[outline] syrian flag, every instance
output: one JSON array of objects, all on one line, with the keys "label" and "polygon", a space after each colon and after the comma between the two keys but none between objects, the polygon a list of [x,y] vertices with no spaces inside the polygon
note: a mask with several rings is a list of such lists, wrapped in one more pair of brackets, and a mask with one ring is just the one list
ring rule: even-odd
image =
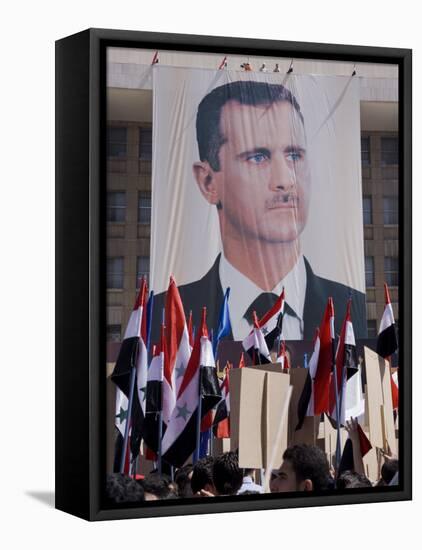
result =
[{"label": "syrian flag", "polygon": [[335,336],[334,329],[334,308],[332,298],[330,297],[327,304],[323,320],[320,327],[320,344],[317,368],[315,373],[313,389],[314,391],[314,414],[318,415],[329,411],[329,401],[330,379],[333,360],[333,344]]},{"label": "syrian flag", "polygon": [[182,466],[195,449],[197,432],[197,418],[199,406],[199,401],[201,397],[201,418],[207,415],[209,411],[217,405],[221,399],[221,393],[218,380],[211,343],[208,337],[208,332],[206,324],[206,308],[204,308],[202,318],[201,326],[197,333],[193,350],[177,396],[177,401],[167,426],[162,443],[162,449],[163,459],[172,465],[178,467]]},{"label": "syrian flag", "polygon": [[397,337],[396,333],[394,316],[391,302],[388,287],[386,283],[384,283],[385,299],[385,306],[379,329],[377,344],[377,352],[381,357],[386,358],[392,355],[398,348]]},{"label": "syrian flag", "polygon": [[[252,358],[254,364],[264,364],[271,363],[270,353],[264,336],[259,324],[256,314],[255,310],[253,313],[254,321],[254,328],[251,334],[243,340],[242,344],[244,348]],[[250,346],[248,348],[245,346]]]},{"label": "syrian flag", "polygon": [[146,380],[146,367],[147,363],[146,354],[145,338],[146,326],[146,310],[145,306],[147,291],[146,279],[142,278],[141,287],[128,323],[111,379],[128,399],[130,392],[130,382],[132,369],[135,369],[135,390],[133,394],[132,410],[130,412],[131,440],[131,444],[132,458],[136,457],[139,453],[144,421]]},{"label": "syrian flag", "polygon": [[[353,445],[352,441],[349,437],[346,441],[341,458],[339,467],[337,473],[338,478],[343,472],[348,471],[354,471],[355,469],[354,461],[353,456]],[[357,429],[359,441],[359,445],[362,458],[372,449],[372,445],[364,432],[361,427],[359,423],[357,425]]]},{"label": "syrian flag", "polygon": [[[265,338],[266,346],[270,351],[273,347],[275,342],[280,336],[282,332],[282,323],[284,311],[285,299],[284,288],[282,293],[271,308],[257,323]],[[255,331],[254,328],[243,341],[243,348],[250,354],[252,353],[254,348]]]},{"label": "syrian flag", "polygon": [[221,383],[220,387],[222,398],[217,407],[214,419],[214,426],[213,430],[214,434],[217,438],[230,438],[230,400],[229,377],[230,367],[226,366],[224,379]]},{"label": "syrian flag", "polygon": [[159,430],[162,407],[162,392],[164,372],[165,340],[165,328],[162,324],[161,331],[161,340],[159,345],[154,346],[153,355],[148,371],[147,381],[146,404],[145,426],[144,433],[144,440],[150,450],[157,454],[159,450]]},{"label": "syrian flag", "polygon": [[[350,313],[351,305],[351,298],[347,304],[346,315],[342,327],[336,355],[336,369],[338,396],[340,412],[339,417],[340,424],[344,425],[346,420],[352,417],[358,417],[365,413],[365,403],[362,390],[361,378],[357,360],[355,337]],[[332,418],[337,419],[335,395],[335,377],[332,373],[330,388],[330,413]]]},{"label": "syrian flag", "polygon": [[238,368],[244,368],[246,366],[244,357],[244,353],[242,351],[241,356],[239,362]]},{"label": "syrian flag", "polygon": [[391,375],[391,379],[392,401],[392,405],[394,410],[397,410],[399,406],[399,388],[398,375],[398,371],[396,371]]},{"label": "syrian flag", "polygon": [[299,430],[302,428],[304,420],[306,416],[314,416],[314,391],[313,386],[318,364],[320,351],[320,339],[319,328],[317,328],[314,340],[314,348],[308,366],[308,371],[303,390],[299,399],[297,412],[298,416],[298,423],[295,430]]},{"label": "syrian flag", "polygon": [[[120,467],[123,448],[125,431],[128,412],[128,400],[124,393],[118,388],[116,389],[115,425],[116,429],[115,449],[113,470],[116,474],[120,472]],[[127,476],[129,474],[130,454],[129,447],[126,450],[125,459],[124,472]]]},{"label": "syrian flag", "polygon": [[166,336],[166,352],[164,360],[163,403],[163,421],[168,424],[176,404],[176,400],[191,354],[191,349],[189,341],[189,337],[183,305],[174,278],[171,276],[169,286],[166,297],[165,316]]},{"label": "syrian flag", "polygon": [[284,339],[280,344],[276,361],[276,363],[280,363],[282,369],[290,369],[291,366],[289,360],[286,350],[286,347]]}]

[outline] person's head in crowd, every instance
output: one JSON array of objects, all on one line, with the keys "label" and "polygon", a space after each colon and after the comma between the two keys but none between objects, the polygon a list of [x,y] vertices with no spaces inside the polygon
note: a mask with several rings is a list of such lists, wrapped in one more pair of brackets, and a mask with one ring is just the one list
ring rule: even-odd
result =
[{"label": "person's head in crowd", "polygon": [[218,495],[232,495],[237,493],[242,485],[243,477],[243,471],[239,467],[238,458],[238,454],[234,452],[226,452],[215,459],[213,470],[213,475],[214,485]]},{"label": "person's head in crowd", "polygon": [[377,485],[389,485],[398,471],[399,467],[399,463],[397,459],[391,458],[386,458],[386,459],[381,469],[381,478]]},{"label": "person's head in crowd", "polygon": [[258,495],[262,494],[258,491],[251,490],[247,490],[240,493],[241,496],[246,495]]},{"label": "person's head in crowd", "polygon": [[144,500],[144,490],[135,480],[128,476],[119,473],[107,474],[106,485],[106,494],[108,499],[114,503],[118,504],[123,503],[140,502]]},{"label": "person's head in crowd", "polygon": [[151,473],[142,480],[138,481],[143,488],[144,492],[144,498],[146,501],[155,500],[162,500],[174,498],[177,496],[176,491],[170,479],[167,475],[163,474],[161,476],[157,473]]},{"label": "person's head in crowd", "polygon": [[201,459],[196,462],[193,468],[191,479],[191,490],[194,495],[198,495],[202,491],[209,493],[215,494],[215,489],[213,479],[213,471],[214,457],[208,456]]},{"label": "person's head in crowd", "polygon": [[191,481],[193,470],[192,464],[188,464],[178,469],[175,474],[175,480],[177,487],[177,493],[179,497],[192,497]]},{"label": "person's head in crowd", "polygon": [[330,479],[329,466],[324,452],[319,447],[302,444],[290,447],[283,453],[283,462],[278,471],[274,472],[270,484],[271,492],[312,491],[326,490],[330,488]]},{"label": "person's head in crowd", "polygon": [[350,489],[366,487],[373,487],[370,481],[365,475],[357,473],[353,471],[347,470],[341,474],[337,480],[336,485],[337,489]]}]

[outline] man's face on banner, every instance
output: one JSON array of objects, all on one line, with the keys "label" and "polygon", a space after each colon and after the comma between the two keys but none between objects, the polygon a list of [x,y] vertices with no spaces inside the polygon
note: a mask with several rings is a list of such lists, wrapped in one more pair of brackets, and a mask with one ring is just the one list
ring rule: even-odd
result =
[{"label": "man's face on banner", "polygon": [[211,202],[222,205],[219,211],[223,242],[226,235],[235,238],[253,238],[270,242],[287,242],[296,240],[306,224],[309,202],[309,171],[307,158],[305,132],[302,121],[293,106],[288,101],[278,102],[271,105],[249,106],[231,100],[221,109],[220,130],[226,141],[221,147],[219,153],[220,171],[212,173],[210,180],[214,194]]}]

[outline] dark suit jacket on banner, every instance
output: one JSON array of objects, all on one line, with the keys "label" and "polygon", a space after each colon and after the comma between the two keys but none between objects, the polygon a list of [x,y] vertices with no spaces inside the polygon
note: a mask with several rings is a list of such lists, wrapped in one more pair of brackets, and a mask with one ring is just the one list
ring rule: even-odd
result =
[{"label": "dark suit jacket on banner", "polygon": [[[335,326],[336,334],[340,333],[341,326],[346,310],[347,299],[352,296],[352,304],[351,315],[356,339],[366,337],[366,315],[365,294],[344,285],[318,276],[314,274],[308,261],[304,258],[307,278],[303,317],[304,325],[303,340],[312,340],[314,336],[316,327],[320,325],[327,304],[328,296],[333,298],[335,313]],[[218,256],[214,264],[204,277],[194,282],[178,287],[187,317],[192,310],[194,326],[198,327],[200,323],[202,307],[207,306],[207,323],[209,330],[217,328],[219,313],[224,295],[219,276],[219,264],[221,255]],[[154,303],[153,323],[152,330],[152,343],[159,341],[159,331],[162,315],[162,309],[165,305],[166,291],[155,296]],[[286,299],[288,304],[288,295]]]}]

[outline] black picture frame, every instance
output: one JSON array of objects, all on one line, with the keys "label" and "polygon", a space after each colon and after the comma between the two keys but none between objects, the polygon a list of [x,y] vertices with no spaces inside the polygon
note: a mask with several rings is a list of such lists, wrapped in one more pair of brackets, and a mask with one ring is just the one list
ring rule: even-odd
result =
[{"label": "black picture frame", "polygon": [[[100,520],[267,509],[404,500],[412,499],[412,447],[411,356],[412,280],[411,276],[412,88],[412,50],[404,49],[191,35],[97,29],[89,29],[56,42],[56,413],[56,508],[88,520]],[[332,494],[292,495],[284,499],[275,494],[258,497],[218,497],[213,499],[147,502],[143,505],[108,508],[104,505],[105,451],[105,286],[105,131],[106,127],[105,78],[106,48],[111,46],[186,51],[288,57],[327,60],[397,64],[399,69],[399,216],[400,284],[399,289],[400,317],[399,336],[401,347],[399,382],[400,392],[400,485],[395,488],[374,488],[369,492],[361,490]]]}]

